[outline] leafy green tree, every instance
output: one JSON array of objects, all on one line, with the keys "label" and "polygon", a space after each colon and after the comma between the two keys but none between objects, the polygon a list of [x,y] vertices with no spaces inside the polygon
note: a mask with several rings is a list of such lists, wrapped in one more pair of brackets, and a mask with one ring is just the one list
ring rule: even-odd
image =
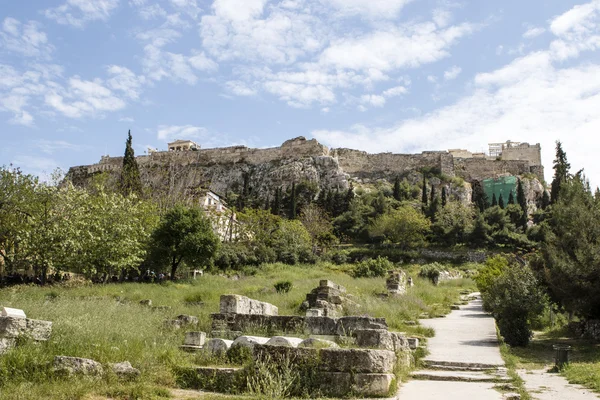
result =
[{"label": "leafy green tree", "polygon": [[128,134],[121,173],[120,182],[120,188],[123,195],[127,196],[135,193],[138,197],[142,195],[142,185],[138,166],[132,145],[132,136],[130,130]]},{"label": "leafy green tree", "polygon": [[219,240],[214,232],[210,222],[199,209],[176,206],[164,215],[159,224],[152,234],[152,255],[157,260],[170,265],[170,279],[174,280],[179,266],[183,262],[191,266],[209,266],[219,247]]},{"label": "leafy green tree", "polygon": [[587,189],[582,176],[578,175],[571,180],[561,183],[560,195],[558,199],[550,209],[549,216],[543,224],[544,241],[542,247],[542,257],[536,265],[536,269],[549,288],[552,298],[564,306],[567,310],[586,318],[600,318],[600,253],[600,211],[591,193]]},{"label": "leafy green tree", "polygon": [[417,247],[423,244],[426,236],[430,231],[430,222],[422,213],[416,210],[411,206],[405,205],[380,216],[373,221],[370,227],[369,232],[372,237],[383,237],[392,243],[397,244],[403,249]]},{"label": "leafy green tree", "polygon": [[320,238],[324,239],[328,237],[328,234],[332,233],[333,227],[330,220],[327,216],[324,210],[315,204],[310,204],[303,209],[300,215],[300,220],[310,235],[313,243],[313,247],[315,250]]},{"label": "leafy green tree", "polygon": [[479,248],[487,246],[492,240],[490,236],[491,228],[487,223],[482,213],[478,213],[475,219],[473,224],[473,228],[469,235],[469,243],[474,246]]},{"label": "leafy green tree", "polygon": [[294,264],[299,261],[305,261],[306,256],[312,253],[311,248],[311,237],[309,233],[302,223],[298,220],[283,220],[279,228],[275,233],[273,239],[273,247],[277,255],[278,260],[290,264]]},{"label": "leafy green tree", "polygon": [[437,241],[446,245],[453,246],[467,241],[469,232],[472,230],[473,220],[473,209],[458,202],[450,202],[445,207],[440,209],[432,226],[432,230]]},{"label": "leafy green tree", "polygon": [[551,185],[551,203],[553,204],[557,202],[559,198],[561,186],[569,179],[570,164],[568,163],[566,154],[562,147],[562,143],[558,140],[556,143],[556,155],[553,168],[555,172]]}]

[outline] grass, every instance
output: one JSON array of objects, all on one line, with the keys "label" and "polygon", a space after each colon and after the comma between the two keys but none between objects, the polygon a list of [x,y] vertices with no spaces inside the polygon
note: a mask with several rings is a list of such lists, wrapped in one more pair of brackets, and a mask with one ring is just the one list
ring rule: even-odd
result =
[{"label": "grass", "polygon": [[[445,314],[458,299],[460,290],[475,287],[470,279],[446,282],[437,287],[417,276],[418,267],[408,267],[407,271],[415,280],[416,285],[406,295],[382,299],[378,294],[385,292],[385,278],[354,279],[344,272],[350,267],[324,264],[289,266],[281,264],[264,265],[255,275],[231,279],[224,276],[206,275],[195,281],[157,285],[135,283],[69,287],[49,287],[21,286],[2,289],[0,293],[0,305],[24,309],[29,318],[53,321],[52,339],[44,343],[25,343],[0,357],[0,399],[103,399],[162,399],[171,397],[169,389],[176,386],[174,368],[195,365],[198,356],[182,352],[177,348],[183,341],[185,330],[175,331],[163,328],[163,321],[181,314],[197,315],[201,324],[192,330],[211,331],[210,313],[219,311],[219,295],[233,293],[272,303],[279,307],[280,315],[299,314],[299,307],[308,292],[318,285],[319,279],[329,279],[346,287],[361,306],[355,313],[377,317],[385,317],[391,330],[422,336],[431,336],[433,332],[418,326],[407,325],[405,321],[415,321],[423,314],[434,316]],[[121,382],[112,374],[98,380],[71,377],[68,381],[53,374],[52,363],[55,355],[63,355],[90,358],[105,364],[128,360],[143,373],[137,382]],[[273,284],[283,280],[294,283],[289,293],[277,293]],[[145,299],[151,299],[154,306],[170,306],[169,310],[154,311],[138,302]]]},{"label": "grass", "polygon": [[579,339],[573,339],[564,328],[560,328],[546,332],[537,332],[528,347],[522,348],[510,348],[509,353],[514,359],[517,367],[530,370],[543,368],[550,369],[554,364],[554,351],[552,347],[555,344],[566,344],[572,346],[572,350],[570,354],[570,363],[559,372],[571,383],[580,384],[596,392],[600,392],[600,343]]}]

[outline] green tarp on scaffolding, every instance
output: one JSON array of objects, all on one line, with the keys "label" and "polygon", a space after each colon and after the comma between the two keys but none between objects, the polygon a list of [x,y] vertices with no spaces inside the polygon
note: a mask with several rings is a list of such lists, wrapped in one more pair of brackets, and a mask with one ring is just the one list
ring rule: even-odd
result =
[{"label": "green tarp on scaffolding", "polygon": [[501,193],[505,206],[508,202],[511,191],[512,191],[516,202],[516,197],[517,177],[513,176],[508,176],[494,179],[487,179],[483,180],[483,187],[486,194],[491,205],[494,193],[498,201]]}]

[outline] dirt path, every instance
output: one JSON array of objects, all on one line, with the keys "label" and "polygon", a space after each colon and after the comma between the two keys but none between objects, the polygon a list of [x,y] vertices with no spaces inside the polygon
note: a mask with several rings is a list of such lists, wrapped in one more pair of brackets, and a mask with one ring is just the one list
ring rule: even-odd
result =
[{"label": "dirt path", "polygon": [[534,400],[554,400],[558,399],[579,400],[596,400],[600,398],[589,390],[579,385],[569,384],[565,378],[555,373],[551,373],[545,372],[553,366],[548,366],[540,370],[517,370],[518,374],[525,382],[526,389]]}]

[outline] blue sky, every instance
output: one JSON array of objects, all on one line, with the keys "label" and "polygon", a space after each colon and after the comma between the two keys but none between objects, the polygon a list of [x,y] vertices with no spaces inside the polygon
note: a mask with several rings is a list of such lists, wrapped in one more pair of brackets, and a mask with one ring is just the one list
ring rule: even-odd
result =
[{"label": "blue sky", "polygon": [[600,183],[600,163],[595,162],[600,148],[600,0],[585,2],[558,0],[499,1],[401,0],[49,0],[3,1],[0,6],[0,165],[13,164],[32,174],[47,175],[55,168],[98,162],[102,154],[122,155],[128,128],[133,132],[136,154],[143,154],[148,147],[165,149],[168,140],[190,138],[206,148],[242,144],[254,147],[273,147],[294,136],[312,137],[331,147],[351,147],[373,152],[414,152],[460,148],[484,152],[488,143],[508,140],[541,143],[547,178],[551,178],[555,140],[562,140],[574,170],[585,167],[594,185]]}]

